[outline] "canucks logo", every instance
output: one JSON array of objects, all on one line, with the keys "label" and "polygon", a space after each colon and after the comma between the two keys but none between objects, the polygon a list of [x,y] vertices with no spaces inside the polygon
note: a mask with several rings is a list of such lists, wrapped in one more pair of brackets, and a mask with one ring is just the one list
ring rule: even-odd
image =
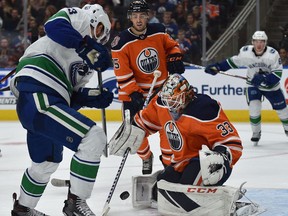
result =
[{"label": "canucks logo", "polygon": [[167,122],[164,127],[165,132],[169,142],[171,148],[176,151],[180,151],[181,150],[183,146],[183,142],[182,137],[175,123],[173,122]]},{"label": "canucks logo", "polygon": [[155,49],[150,47],[151,48],[146,48],[140,52],[140,53],[137,58],[137,64],[140,70],[144,72],[149,74],[156,70],[159,66],[159,62],[158,53]]},{"label": "canucks logo", "polygon": [[91,73],[89,70],[88,66],[82,62],[77,62],[73,63],[70,67],[70,79],[72,83],[73,87],[74,86],[77,84],[78,80],[87,75]]}]

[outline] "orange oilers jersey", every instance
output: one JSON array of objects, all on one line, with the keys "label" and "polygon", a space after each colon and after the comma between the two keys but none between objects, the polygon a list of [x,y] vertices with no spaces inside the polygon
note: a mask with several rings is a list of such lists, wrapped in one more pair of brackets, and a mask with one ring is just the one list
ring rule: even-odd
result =
[{"label": "orange oilers jersey", "polygon": [[199,150],[201,150],[203,145],[207,145],[212,150],[219,145],[224,145],[230,149],[232,158],[231,167],[238,161],[242,154],[242,143],[237,131],[227,117],[222,109],[220,104],[206,95],[200,94],[196,94],[196,98],[187,105],[179,119],[173,120],[172,116],[167,107],[164,106],[161,100],[158,96],[154,97],[146,108],[142,110],[135,115],[134,120],[137,125],[145,130],[147,134],[152,134],[163,128],[165,132],[173,153],[172,159],[171,163],[175,163],[174,167],[176,171],[182,172],[185,167],[191,158],[199,157]]},{"label": "orange oilers jersey", "polygon": [[138,36],[132,33],[131,29],[128,29],[120,33],[119,36],[116,36],[111,44],[111,50],[114,67],[114,73],[115,73],[118,85],[118,94],[119,100],[126,101],[131,101],[129,96],[132,92],[137,91],[142,93],[145,98],[148,93],[154,78],[153,73],[156,69],[161,71],[161,76],[158,78],[154,90],[164,82],[168,75],[166,64],[166,57],[170,54],[177,53],[181,53],[178,43],[169,36],[165,31],[165,27],[161,24],[148,24],[145,34]]}]

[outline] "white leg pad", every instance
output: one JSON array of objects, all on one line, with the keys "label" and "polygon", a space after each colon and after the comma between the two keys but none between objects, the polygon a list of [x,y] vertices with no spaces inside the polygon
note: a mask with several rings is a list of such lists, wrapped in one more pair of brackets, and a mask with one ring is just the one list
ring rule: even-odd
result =
[{"label": "white leg pad", "polygon": [[149,208],[153,206],[152,193],[153,186],[154,186],[157,181],[157,175],[163,170],[160,170],[151,175],[139,176],[133,176],[132,179],[132,186],[133,184],[132,191],[132,203],[134,208]]},{"label": "white leg pad", "polygon": [[239,198],[239,188],[236,188],[228,186],[216,186],[218,187],[211,186],[207,187],[203,186],[185,185],[172,183],[162,180],[157,183],[158,189],[158,210],[162,215],[169,216],[189,216],[195,215],[200,216],[218,216],[229,215],[234,213],[236,209],[235,201]]}]

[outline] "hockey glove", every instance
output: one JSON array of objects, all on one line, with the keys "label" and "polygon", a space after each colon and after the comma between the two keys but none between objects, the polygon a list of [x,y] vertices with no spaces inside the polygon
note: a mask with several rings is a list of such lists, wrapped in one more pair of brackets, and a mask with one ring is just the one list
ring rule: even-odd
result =
[{"label": "hockey glove", "polygon": [[168,55],[167,60],[167,68],[169,72],[169,74],[173,74],[176,73],[180,74],[184,73],[185,69],[185,67],[182,61],[182,59],[183,55],[179,53],[175,53],[175,54]]},{"label": "hockey glove", "polygon": [[265,74],[262,74],[259,73],[255,74],[251,81],[252,85],[256,86],[254,87],[259,87],[262,83],[266,83],[267,79],[265,78],[267,78]]},{"label": "hockey glove", "polygon": [[108,107],[111,103],[113,99],[113,93],[109,92],[107,89],[103,89],[102,94],[98,88],[80,88],[79,90],[72,95],[71,103],[71,107],[75,108],[80,107],[100,108],[104,108]]},{"label": "hockey glove", "polygon": [[206,145],[202,145],[202,150],[199,151],[200,162],[201,172],[204,186],[215,185],[221,185],[227,180],[230,175],[232,170],[230,166],[230,162],[228,157],[230,157],[230,153],[226,152],[223,151],[222,148],[216,149],[217,147],[212,152]]},{"label": "hockey glove", "polygon": [[142,109],[144,104],[144,97],[142,93],[136,91],[132,93],[128,96],[130,96],[132,105],[135,113]]},{"label": "hockey glove", "polygon": [[218,71],[221,71],[219,63],[214,63],[216,64],[212,64],[208,65],[205,69],[205,72],[212,75],[216,75],[216,74],[220,72]]},{"label": "hockey glove", "polygon": [[99,72],[102,72],[106,70],[110,65],[110,57],[108,51],[105,46],[102,45],[98,43],[93,39],[90,36],[86,35],[83,39],[76,51],[78,54],[90,68],[95,70]]}]

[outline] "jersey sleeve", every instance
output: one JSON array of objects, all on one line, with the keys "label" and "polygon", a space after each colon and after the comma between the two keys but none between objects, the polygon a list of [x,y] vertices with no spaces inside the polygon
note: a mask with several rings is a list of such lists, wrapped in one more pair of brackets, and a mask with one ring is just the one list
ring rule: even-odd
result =
[{"label": "jersey sleeve", "polygon": [[249,60],[249,54],[251,51],[251,47],[247,46],[245,46],[241,48],[238,54],[239,55],[235,55],[227,59],[227,61],[230,67],[233,68],[233,69],[247,66],[247,57]]},{"label": "jersey sleeve", "polygon": [[160,130],[162,128],[161,124],[159,120],[159,115],[157,112],[157,110],[156,101],[158,97],[156,95],[150,102],[146,108],[140,111],[134,116],[134,120],[137,125],[138,126],[142,128],[146,132],[146,136],[153,134]]},{"label": "jersey sleeve", "polygon": [[179,43],[172,38],[169,34],[166,33],[164,34],[165,50],[167,50],[167,56],[171,54],[180,53],[181,53],[180,46],[179,48]]},{"label": "jersey sleeve", "polygon": [[78,48],[83,38],[87,32],[87,29],[91,29],[90,28],[86,21],[88,19],[81,9],[77,8],[64,8],[59,11],[51,17],[49,19],[44,25],[47,36],[54,41],[67,48]]},{"label": "jersey sleeve", "polygon": [[217,146],[224,146],[230,150],[231,154],[231,164],[232,166],[238,161],[242,154],[242,148],[243,150],[242,142],[236,129],[232,123],[229,120],[220,106],[219,114],[217,118],[213,121],[207,124],[210,125],[210,131],[208,127],[207,129],[206,127],[206,134],[207,140],[211,149],[213,149]]}]

